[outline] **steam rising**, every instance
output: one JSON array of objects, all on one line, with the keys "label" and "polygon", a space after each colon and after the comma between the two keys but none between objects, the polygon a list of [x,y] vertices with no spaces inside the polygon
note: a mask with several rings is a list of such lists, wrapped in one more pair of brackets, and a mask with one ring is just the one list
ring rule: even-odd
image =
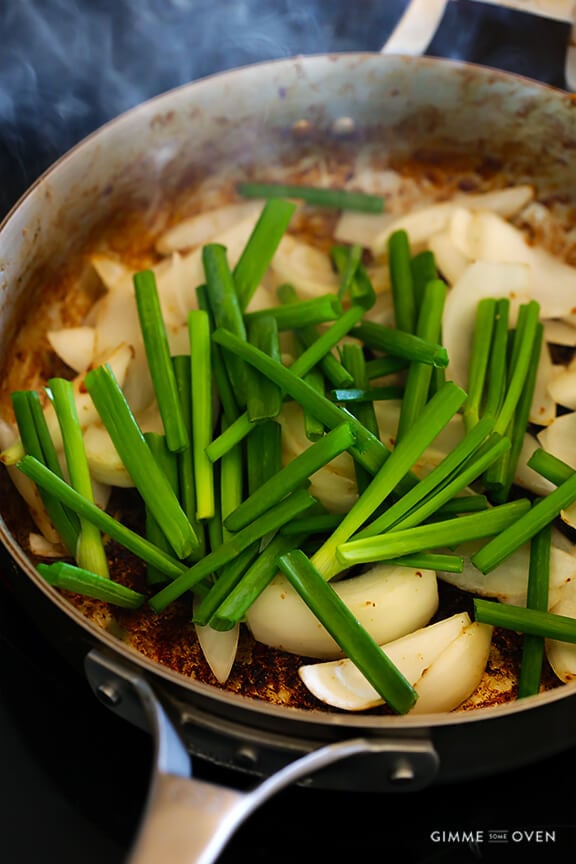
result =
[{"label": "steam rising", "polygon": [[0,162],[4,174],[0,188],[0,211],[4,211],[41,171],[86,134],[108,120],[148,98],[199,77],[241,65],[300,54],[355,50],[378,50],[402,10],[403,2],[374,3],[369,0],[356,0],[352,16],[350,3],[336,0],[16,0],[0,8],[1,51],[0,56]]}]

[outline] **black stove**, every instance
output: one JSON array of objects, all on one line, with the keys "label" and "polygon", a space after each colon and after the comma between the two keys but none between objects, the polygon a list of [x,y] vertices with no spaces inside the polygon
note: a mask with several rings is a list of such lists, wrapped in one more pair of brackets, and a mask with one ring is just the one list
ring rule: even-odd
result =
[{"label": "black stove", "polygon": [[[0,215],[4,214],[41,172],[70,147],[99,125],[150,96],[207,74],[261,60],[329,51],[380,50],[408,4],[397,0],[143,0],[0,0]],[[151,743],[147,735],[112,714],[96,701],[85,680],[65,664],[30,621],[0,577],[0,860],[5,864],[31,864],[40,860],[62,864],[124,864],[145,804],[151,764]],[[265,862],[376,860],[394,859],[401,862],[566,861],[576,852],[576,795],[570,779],[576,772],[576,750],[516,770],[473,782],[438,787],[407,795],[331,793],[297,787],[282,791],[242,826],[221,855],[222,864],[242,859]],[[570,25],[487,4],[452,0],[426,53],[492,65],[564,88],[564,58]],[[230,785],[239,783],[223,769],[198,762],[195,775]]]}]

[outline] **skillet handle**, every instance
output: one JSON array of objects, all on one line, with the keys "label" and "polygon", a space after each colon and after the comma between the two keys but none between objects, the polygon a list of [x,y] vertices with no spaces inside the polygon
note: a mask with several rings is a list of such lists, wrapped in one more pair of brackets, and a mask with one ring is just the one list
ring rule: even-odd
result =
[{"label": "skillet handle", "polygon": [[193,778],[190,754],[152,688],[140,673],[115,660],[92,650],[86,657],[85,666],[88,681],[95,694],[116,713],[153,734],[155,745],[154,770],[147,803],[138,834],[126,864],[213,864],[241,823],[260,806],[281,790],[333,764],[354,756],[384,754],[389,785],[402,786],[407,784],[428,785],[438,770],[438,756],[429,741],[351,738],[318,748],[289,763],[247,793]]}]

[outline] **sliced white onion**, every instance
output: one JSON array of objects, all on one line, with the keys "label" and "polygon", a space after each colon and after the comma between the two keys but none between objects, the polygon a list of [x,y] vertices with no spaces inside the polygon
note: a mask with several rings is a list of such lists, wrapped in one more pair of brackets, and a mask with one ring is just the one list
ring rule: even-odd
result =
[{"label": "sliced white onion", "polygon": [[423,674],[415,686],[418,698],[410,713],[415,714],[446,712],[454,710],[474,692],[480,684],[485,671],[490,651],[493,630],[491,626],[473,621],[456,639],[451,642],[437,659]]},{"label": "sliced white onion", "polygon": [[51,346],[57,355],[75,372],[80,372],[88,369],[93,360],[95,341],[95,331],[93,327],[87,326],[77,326],[48,331],[46,335]]},{"label": "sliced white onion", "polygon": [[94,269],[100,278],[103,284],[108,291],[112,291],[116,290],[127,291],[132,287],[132,283],[133,271],[123,263],[117,259],[102,253],[96,253],[91,256],[90,261]]},{"label": "sliced white onion", "polygon": [[[545,642],[546,655],[551,667],[558,678],[565,683],[576,681],[576,644],[548,638]],[[550,612],[576,619],[576,581],[572,581],[564,587],[555,603],[550,608]]]},{"label": "sliced white onion", "polygon": [[[419,570],[388,565],[378,565],[362,574],[333,583],[333,588],[350,609],[361,624],[380,645],[427,624],[437,609],[438,601],[436,573],[430,570]],[[279,573],[247,612],[247,624],[256,640],[268,645],[288,652],[321,659],[332,659],[343,656],[341,649],[286,579]]]},{"label": "sliced white onion", "polygon": [[293,285],[299,297],[303,299],[310,298],[329,292],[336,292],[339,284],[338,278],[333,270],[328,256],[317,248],[286,233],[282,239],[273,257],[270,267],[271,276],[275,287],[288,282]]},{"label": "sliced white onion", "polygon": [[529,421],[540,426],[547,426],[553,421],[557,412],[557,405],[550,391],[550,385],[559,370],[552,362],[549,346],[543,342],[541,349],[535,383],[533,396],[529,414]]},{"label": "sliced white onion", "polygon": [[41,558],[54,559],[59,559],[68,555],[68,551],[60,541],[56,543],[48,541],[44,535],[34,532],[29,532],[29,547],[31,554]]},{"label": "sliced white onion", "polygon": [[549,377],[548,390],[550,396],[557,405],[576,411],[576,364],[572,361],[565,367],[555,367],[555,373]]},{"label": "sliced white onion", "polygon": [[86,454],[91,476],[101,484],[127,488],[133,487],[134,483],[118,454],[107,429],[100,423],[92,423],[84,430],[83,437]]},{"label": "sliced white onion", "polygon": [[574,445],[576,433],[576,410],[557,416],[547,427],[537,432],[537,437],[541,446],[551,454],[576,469],[576,449]]},{"label": "sliced white onion", "polygon": [[[351,660],[347,658],[314,664],[303,665],[298,669],[300,678],[311,693],[323,703],[345,710],[358,711],[369,709],[383,703],[382,698]],[[381,645],[383,651],[411,685],[415,685],[425,671],[432,665],[451,642],[458,637],[471,622],[468,614],[463,612],[417,630],[407,635]]]},{"label": "sliced white onion", "polygon": [[181,251],[212,242],[222,233],[247,217],[258,216],[263,208],[263,201],[250,200],[227,205],[211,210],[204,211],[181,221],[163,233],[156,242],[156,248],[159,253],[168,255],[176,251]]},{"label": "sliced white onion", "polygon": [[546,342],[569,347],[576,347],[576,327],[568,321],[559,319],[549,319],[543,321],[544,331],[544,338]]},{"label": "sliced white onion", "polygon": [[445,230],[433,235],[429,238],[427,247],[434,255],[437,267],[440,272],[449,285],[453,285],[457,280],[461,278],[465,270],[471,262],[454,243],[449,231]]},{"label": "sliced white onion", "polygon": [[[236,658],[240,628],[238,624],[226,631],[217,631],[209,625],[202,626],[195,623],[195,631],[205,658],[217,681],[222,684],[227,681]],[[194,604],[197,607],[198,601],[195,597]]]}]

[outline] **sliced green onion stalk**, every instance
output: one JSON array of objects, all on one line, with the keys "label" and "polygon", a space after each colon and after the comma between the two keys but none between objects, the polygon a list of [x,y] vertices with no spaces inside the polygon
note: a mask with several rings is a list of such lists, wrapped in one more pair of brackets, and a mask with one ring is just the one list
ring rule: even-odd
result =
[{"label": "sliced green onion stalk", "polygon": [[539,330],[539,321],[540,305],[535,301],[531,301],[521,306],[513,347],[511,362],[511,372],[505,394],[495,424],[494,431],[500,434],[505,434],[512,419],[518,402],[526,385],[526,380],[533,356]]},{"label": "sliced green onion stalk", "polygon": [[197,520],[211,519],[215,514],[214,469],[211,461],[206,455],[206,450],[212,439],[213,417],[212,404],[211,337],[209,317],[205,310],[190,310],[188,317],[188,326],[190,349],[192,442]]},{"label": "sliced green onion stalk", "polygon": [[367,521],[407,474],[420,456],[459,409],[466,398],[466,393],[453,382],[447,382],[444,386],[427,404],[412,430],[412,434],[403,439],[393,450],[386,461],[335,530],[313,556],[312,563],[325,579],[329,580],[343,569],[342,562],[336,555],[336,550],[344,543]]},{"label": "sliced green onion stalk", "polygon": [[222,541],[229,539],[232,533],[226,526],[226,521],[230,514],[236,511],[244,499],[244,489],[245,477],[242,445],[237,445],[225,453],[220,464],[220,516],[222,523]]},{"label": "sliced green onion stalk", "polygon": [[366,361],[366,373],[369,380],[387,376],[393,374],[403,371],[408,368],[410,361],[406,358],[394,356],[382,356]]},{"label": "sliced green onion stalk", "polygon": [[[370,388],[363,348],[359,344],[348,342],[342,346],[342,360],[343,364],[353,377],[354,385],[365,392],[375,390],[379,391],[383,388]],[[361,400],[349,406],[351,413],[373,434],[378,438],[380,437],[379,428],[373,401]],[[361,494],[369,483],[372,475],[356,462],[354,464],[356,480],[358,490]]]},{"label": "sliced green onion stalk", "polygon": [[157,519],[177,556],[184,560],[199,548],[200,540],[187,517],[169,481],[152,456],[142,432],[110,367],[105,365],[89,371],[85,377],[85,385],[124,465],[146,505]]},{"label": "sliced green onion stalk", "polygon": [[[526,604],[527,608],[542,611],[548,611],[550,572],[550,562],[552,527],[551,522],[534,535],[530,543],[530,556]],[[541,677],[545,653],[545,643],[541,637],[529,634],[524,635],[518,689],[518,699],[537,694],[540,689]]]},{"label": "sliced green onion stalk", "polygon": [[[62,477],[60,465],[44,416],[38,394],[31,391],[14,391],[11,395],[12,404],[24,453],[34,457]],[[76,514],[66,508],[55,498],[44,489],[39,488],[40,497],[55,528],[69,553],[74,557],[77,546],[80,526]]]},{"label": "sliced green onion stalk", "polygon": [[247,492],[250,497],[261,485],[269,480],[282,468],[282,426],[275,419],[258,424],[246,442],[246,458]]},{"label": "sliced green onion stalk", "polygon": [[365,321],[350,330],[350,335],[364,342],[369,348],[412,361],[417,361],[445,368],[448,364],[448,355],[445,347],[422,339],[413,333],[403,331],[372,321]]},{"label": "sliced green onion stalk", "polygon": [[333,589],[316,570],[312,563],[300,549],[281,555],[278,565],[288,580],[323,626],[392,710],[399,714],[406,714],[416,704],[417,692],[368,633]]},{"label": "sliced green onion stalk", "polygon": [[426,286],[430,282],[437,280],[439,277],[434,253],[430,250],[424,250],[411,256],[410,264],[415,304],[416,310],[420,310]]},{"label": "sliced green onion stalk", "polygon": [[152,270],[144,270],[133,275],[136,302],[142,336],[151,377],[169,449],[179,452],[189,445],[188,435],[179,401],[167,334],[161,308],[155,275]]},{"label": "sliced green onion stalk", "polygon": [[356,564],[390,560],[406,555],[448,547],[453,549],[463,543],[498,535],[518,522],[530,509],[530,501],[526,499],[520,499],[497,506],[482,512],[455,517],[441,522],[437,521],[361,539],[352,539],[337,546],[336,555],[342,569]]},{"label": "sliced green onion stalk", "polygon": [[191,359],[190,354],[177,354],[172,358],[178,393],[189,438],[189,446],[177,454],[178,482],[176,486],[172,484],[183,509],[199,540],[199,546],[187,560],[200,558],[206,552],[206,526],[197,516],[196,476],[194,461],[192,409],[192,382]]},{"label": "sliced green onion stalk", "polygon": [[544,498],[537,501],[531,509],[472,556],[472,562],[482,573],[488,573],[553,520],[567,507],[576,500],[576,473]]},{"label": "sliced green onion stalk", "polygon": [[227,564],[254,542],[274,531],[315,504],[316,500],[303,489],[299,489],[285,499],[262,516],[255,522],[240,531],[178,577],[148,601],[154,611],[161,612],[170,604],[187,592],[191,590],[207,576]]},{"label": "sliced green onion stalk", "polygon": [[[279,387],[252,367],[247,366],[247,389],[246,409],[249,420],[253,423],[258,423],[277,417],[282,407],[282,394]],[[279,363],[281,363],[281,355],[277,322],[273,316],[263,316],[248,322],[248,342],[263,351]]]},{"label": "sliced green onion stalk", "polygon": [[[378,401],[397,400],[402,398],[405,394],[405,390],[404,386],[391,385],[378,387],[338,389],[330,391],[330,398],[335,402],[350,404],[361,404],[368,405]],[[357,417],[356,411],[352,411]]]},{"label": "sliced green onion stalk", "polygon": [[[51,378],[48,383],[55,411],[62,435],[64,453],[71,486],[80,494],[94,504],[93,485],[84,445],[83,432],[78,418],[72,382],[62,378]],[[109,568],[103,540],[100,530],[90,522],[80,517],[80,529],[74,556],[79,566],[104,577],[109,577]]]},{"label": "sliced green onion stalk", "polygon": [[107,602],[113,605],[129,609],[139,609],[146,600],[146,595],[141,593],[101,575],[63,561],[59,561],[51,564],[37,564],[37,570],[49,584],[56,588],[76,593],[88,597]]},{"label": "sliced green onion stalk", "polygon": [[[306,437],[311,441],[318,441],[326,432],[324,425],[319,419],[308,412],[304,412],[304,425]],[[303,380],[322,396],[326,396],[325,382],[325,378],[321,368],[316,367],[303,376]]]},{"label": "sliced green onion stalk", "polygon": [[243,182],[238,184],[237,189],[238,193],[244,197],[255,198],[286,198],[300,200],[311,206],[327,207],[336,209],[375,213],[381,213],[384,209],[384,199],[380,196],[341,189],[322,188],[293,184],[257,182]]},{"label": "sliced green onion stalk", "polygon": [[403,228],[393,232],[388,239],[388,257],[390,278],[396,326],[399,330],[414,334],[416,330],[417,315],[412,274],[410,244],[407,232]]},{"label": "sliced green onion stalk", "polygon": [[[217,577],[194,611],[193,622],[201,626],[212,625],[212,620],[219,607],[235,589],[255,560],[259,559],[260,541],[256,541],[221,569]],[[230,628],[216,628],[213,629],[232,629]]]},{"label": "sliced green onion stalk", "polygon": [[546,639],[552,639],[576,644],[576,619],[571,617],[544,611],[486,600],[475,597],[473,601],[475,620],[495,626]]},{"label": "sliced green onion stalk", "polygon": [[[176,494],[179,490],[179,460],[183,453],[176,453],[168,448],[165,434],[149,431],[143,434],[151,452],[161,468],[166,475]],[[170,544],[157,520],[147,507],[145,507],[145,535],[150,542],[170,554],[172,550]],[[147,580],[150,585],[166,581],[166,576],[155,567],[147,565]]]},{"label": "sliced green onion stalk", "polygon": [[[212,356],[211,361],[215,387],[222,410],[228,424],[232,423],[240,414],[237,402],[225,365],[221,348],[211,341]],[[211,334],[215,327],[214,320],[208,299],[206,285],[199,285],[196,289],[199,308],[207,312],[209,316]]]},{"label": "sliced green onion stalk", "polygon": [[321,439],[300,453],[272,477],[265,482],[224,519],[224,525],[230,531],[237,531],[254,521],[267,511],[270,507],[276,504],[300,486],[307,485],[310,476],[343,452],[347,451],[355,442],[355,434],[350,424],[343,424],[332,430]]},{"label": "sliced green onion stalk", "polygon": [[574,469],[562,460],[547,451],[543,449],[536,449],[529,458],[527,464],[531,468],[550,482],[558,486],[575,475]]},{"label": "sliced green onion stalk", "polygon": [[242,310],[246,309],[254,293],[260,284],[269,265],[288,226],[296,207],[294,203],[286,200],[277,199],[267,201],[234,269],[233,274],[234,282],[239,303]]},{"label": "sliced green onion stalk", "polygon": [[339,296],[343,297],[347,291],[352,305],[357,305],[366,310],[372,308],[376,300],[376,294],[370,278],[362,262],[362,247],[357,244],[353,246],[333,246],[331,250],[332,257],[341,276],[341,280],[339,288]]},{"label": "sliced green onion stalk", "polygon": [[342,315],[343,310],[340,300],[333,294],[327,294],[305,300],[299,300],[289,304],[272,307],[268,307],[244,314],[244,318],[247,325],[264,317],[272,317],[275,321],[280,332],[323,323],[336,320]]},{"label": "sliced green onion stalk", "polygon": [[127,527],[73,489],[70,485],[32,456],[26,455],[18,464],[18,468],[40,487],[46,490],[64,505],[85,519],[90,521],[113,539],[147,563],[157,568],[171,578],[175,578],[187,569],[183,563]]},{"label": "sliced green onion stalk", "polygon": [[350,450],[351,455],[370,471],[375,472],[389,454],[387,448],[358,421],[351,415],[318,393],[289,368],[277,363],[261,351],[227,331],[220,329],[213,333],[213,339],[230,352],[231,356],[238,357],[247,361],[281,387],[283,391],[299,402],[303,409],[319,419],[327,427],[331,429],[345,422],[352,424],[357,437],[357,443]]},{"label": "sliced green onion stalk", "polygon": [[497,301],[493,298],[484,298],[477,304],[468,372],[468,396],[463,411],[463,419],[468,430],[479,421],[480,415],[483,410],[483,401],[486,384],[486,379],[492,343],[494,325],[496,317]]},{"label": "sliced green onion stalk", "polygon": [[414,569],[425,569],[457,573],[462,573],[464,565],[464,560],[463,556],[449,553],[434,553],[420,552],[391,559],[386,563],[396,566],[404,566]]},{"label": "sliced green onion stalk", "polygon": [[508,377],[508,332],[510,302],[508,298],[501,298],[497,300],[492,342],[489,357],[483,409],[486,413],[496,417],[499,413],[506,388]]}]

